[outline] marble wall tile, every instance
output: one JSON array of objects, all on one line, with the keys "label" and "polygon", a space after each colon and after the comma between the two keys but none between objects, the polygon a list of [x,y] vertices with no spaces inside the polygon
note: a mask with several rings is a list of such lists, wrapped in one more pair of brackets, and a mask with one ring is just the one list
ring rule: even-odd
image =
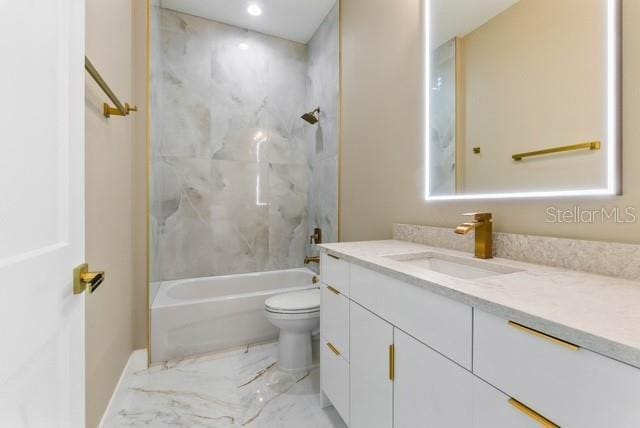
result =
[{"label": "marble wall tile", "polygon": [[[314,228],[321,227],[323,234],[323,242],[338,242],[338,173],[339,135],[339,6],[337,1],[308,44],[309,52],[307,110],[311,110],[319,106],[321,110],[319,122],[313,126],[307,126],[307,137],[310,142],[307,146],[311,172],[308,203],[309,220],[307,234],[312,235]],[[306,250],[307,255],[317,255],[316,247],[307,241]]]},{"label": "marble wall tile", "polygon": [[[310,215],[332,241],[337,239],[337,156],[338,80],[337,7],[329,13],[310,43],[305,45],[154,6],[152,10],[152,255],[152,280],[157,281],[298,267],[302,265],[311,228]],[[312,127],[299,118],[301,114],[315,107],[314,102],[323,104],[321,126]],[[239,49],[241,42],[250,46],[247,50]]]},{"label": "marble wall tile", "polygon": [[[636,281],[640,278],[640,245],[568,239],[542,236],[505,233],[494,233],[494,256],[519,261],[626,279]],[[463,236],[454,234],[452,228],[447,228],[401,224],[393,224],[393,239],[406,241],[461,251],[473,252],[474,244],[473,234]]]}]

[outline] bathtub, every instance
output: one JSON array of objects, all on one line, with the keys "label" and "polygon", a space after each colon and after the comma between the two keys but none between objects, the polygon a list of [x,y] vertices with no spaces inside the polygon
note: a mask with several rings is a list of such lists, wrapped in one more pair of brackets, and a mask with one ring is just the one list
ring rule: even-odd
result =
[{"label": "bathtub", "polygon": [[190,355],[222,350],[277,338],[279,332],[264,316],[264,300],[275,294],[317,287],[314,283],[315,273],[307,268],[168,281],[156,284],[151,309],[151,354],[153,362],[157,362],[180,358]]}]

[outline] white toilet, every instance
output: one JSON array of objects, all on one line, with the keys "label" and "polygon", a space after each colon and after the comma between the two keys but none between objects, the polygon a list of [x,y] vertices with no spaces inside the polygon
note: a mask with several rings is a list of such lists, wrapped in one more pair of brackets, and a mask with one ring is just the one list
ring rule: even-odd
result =
[{"label": "white toilet", "polygon": [[267,318],[272,324],[280,329],[278,355],[278,367],[284,370],[301,370],[310,368],[312,364],[312,355],[311,332],[319,327],[320,319],[320,291],[317,287],[313,289],[279,294],[269,298],[265,302],[265,313]]}]

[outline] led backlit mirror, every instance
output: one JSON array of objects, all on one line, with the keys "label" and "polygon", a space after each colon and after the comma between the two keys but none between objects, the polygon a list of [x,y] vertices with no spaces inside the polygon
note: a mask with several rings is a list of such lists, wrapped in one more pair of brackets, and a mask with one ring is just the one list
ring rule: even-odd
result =
[{"label": "led backlit mirror", "polygon": [[603,195],[619,193],[619,122],[620,82],[619,57],[620,35],[619,0],[425,0],[425,81],[426,199],[455,199]]}]

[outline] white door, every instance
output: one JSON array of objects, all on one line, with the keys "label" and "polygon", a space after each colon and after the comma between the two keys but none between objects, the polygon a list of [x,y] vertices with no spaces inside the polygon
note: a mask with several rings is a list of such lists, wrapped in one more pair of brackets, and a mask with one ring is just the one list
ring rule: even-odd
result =
[{"label": "white door", "polygon": [[393,343],[393,326],[377,316],[352,301],[350,307],[350,400],[351,404],[350,423],[350,428],[392,428],[393,394],[393,382],[390,375],[390,347]]},{"label": "white door", "polygon": [[395,348],[394,413],[394,428],[446,427],[455,428],[467,428],[472,426],[473,396],[473,387],[474,377],[470,372],[396,328],[394,332]]},{"label": "white door", "polygon": [[74,296],[72,288],[73,267],[83,262],[84,252],[84,112],[84,0],[0,0],[0,93],[2,97],[0,104],[0,427],[79,427],[84,425],[84,294]]}]

